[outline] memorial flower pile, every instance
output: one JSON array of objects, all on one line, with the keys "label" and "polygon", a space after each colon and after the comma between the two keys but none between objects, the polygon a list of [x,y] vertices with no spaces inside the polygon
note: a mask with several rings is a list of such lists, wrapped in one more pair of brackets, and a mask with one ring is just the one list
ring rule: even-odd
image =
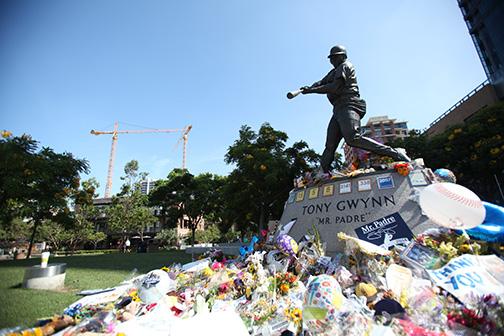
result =
[{"label": "memorial flower pile", "polygon": [[[324,256],[324,245],[317,233],[304,237],[296,246],[293,240],[282,238],[278,247],[266,242],[267,237],[261,239],[265,250],[255,250],[234,259],[225,259],[221,253],[208,253],[205,258],[185,265],[171,265],[138,277],[116,287],[114,291],[89,296],[69,306],[61,316],[49,321],[45,329],[10,330],[6,335],[49,335],[60,330],[59,335],[138,335],[140,329],[147,334],[162,329],[164,334],[179,335],[174,331],[179,323],[184,331],[196,327],[200,318],[205,320],[200,330],[206,330],[207,334],[232,335],[283,335],[286,331],[293,335],[363,335],[380,330],[391,335],[466,335],[478,333],[489,335],[500,335],[504,333],[504,283],[494,288],[501,288],[503,292],[480,295],[473,291],[478,284],[464,287],[464,277],[454,280],[470,294],[456,292],[453,287],[443,287],[435,280],[442,275],[447,276],[463,267],[471,268],[461,257],[467,256],[466,251],[486,252],[485,243],[471,241],[453,231],[431,230],[417,237],[414,243],[436,251],[443,257],[443,268],[435,269],[433,275],[427,274],[433,270],[412,267],[403,259],[405,251],[395,250],[388,251],[343,234],[338,235],[345,245],[345,252],[334,257]],[[219,333],[211,333],[219,316],[224,316],[227,321],[242,321],[231,330],[220,329]],[[504,260],[494,259],[480,259],[479,264],[491,262],[504,268]],[[282,271],[270,266],[284,262],[288,270]],[[317,267],[298,264],[313,259]]]}]

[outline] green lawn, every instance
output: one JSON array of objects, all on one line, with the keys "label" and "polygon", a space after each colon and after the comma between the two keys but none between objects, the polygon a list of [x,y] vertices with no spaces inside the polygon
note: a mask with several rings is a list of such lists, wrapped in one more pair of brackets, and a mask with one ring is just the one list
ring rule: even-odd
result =
[{"label": "green lawn", "polygon": [[40,259],[0,261],[0,293],[1,297],[0,304],[0,329],[19,325],[32,326],[38,318],[48,317],[62,313],[63,309],[81,297],[74,293],[84,289],[104,288],[114,286],[135,274],[142,274],[154,269],[170,265],[176,262],[185,263],[190,261],[191,257],[183,252],[176,251],[162,252],[138,254],[134,253],[128,254],[115,253],[99,255],[64,257],[54,257],[50,259],[50,263],[66,263],[67,267],[65,285],[67,290],[59,292],[23,289],[21,285],[26,267],[40,263]]}]

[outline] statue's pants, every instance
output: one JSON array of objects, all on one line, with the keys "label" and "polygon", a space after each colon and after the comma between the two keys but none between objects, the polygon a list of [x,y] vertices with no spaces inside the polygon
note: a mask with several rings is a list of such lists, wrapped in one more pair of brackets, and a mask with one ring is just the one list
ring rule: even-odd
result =
[{"label": "statue's pants", "polygon": [[360,116],[351,106],[342,106],[334,109],[333,114],[327,129],[327,135],[325,147],[321,160],[321,167],[324,172],[329,172],[331,164],[334,159],[334,155],[342,138],[349,146],[363,149],[384,156],[389,156],[398,161],[402,159],[399,153],[391,147],[380,143],[374,140],[361,135],[359,132],[360,122]]}]

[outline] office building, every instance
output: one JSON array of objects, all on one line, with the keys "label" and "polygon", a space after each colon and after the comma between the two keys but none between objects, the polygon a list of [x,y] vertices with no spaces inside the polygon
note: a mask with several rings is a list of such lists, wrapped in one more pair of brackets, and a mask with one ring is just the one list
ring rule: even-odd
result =
[{"label": "office building", "polygon": [[444,132],[448,127],[465,122],[474,114],[485,107],[491,106],[500,101],[504,100],[504,32],[503,24],[504,20],[504,1],[500,0],[457,0],[470,34],[486,75],[487,79],[452,106],[429,125],[425,132],[429,137]]},{"label": "office building", "polygon": [[141,193],[147,195],[156,187],[158,182],[157,180],[152,180],[148,179],[140,182],[140,187]]},{"label": "office building", "polygon": [[504,5],[504,1],[500,0],[459,0],[457,1],[480,59],[489,82],[495,88],[496,92],[500,99],[504,99]]}]

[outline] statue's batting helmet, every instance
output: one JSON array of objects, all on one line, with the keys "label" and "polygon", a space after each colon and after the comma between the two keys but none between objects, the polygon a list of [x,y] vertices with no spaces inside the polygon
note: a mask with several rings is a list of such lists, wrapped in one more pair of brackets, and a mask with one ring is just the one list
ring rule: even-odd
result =
[{"label": "statue's batting helmet", "polygon": [[343,46],[339,45],[331,48],[330,53],[328,57],[329,58],[330,58],[337,55],[346,55],[346,48]]}]

